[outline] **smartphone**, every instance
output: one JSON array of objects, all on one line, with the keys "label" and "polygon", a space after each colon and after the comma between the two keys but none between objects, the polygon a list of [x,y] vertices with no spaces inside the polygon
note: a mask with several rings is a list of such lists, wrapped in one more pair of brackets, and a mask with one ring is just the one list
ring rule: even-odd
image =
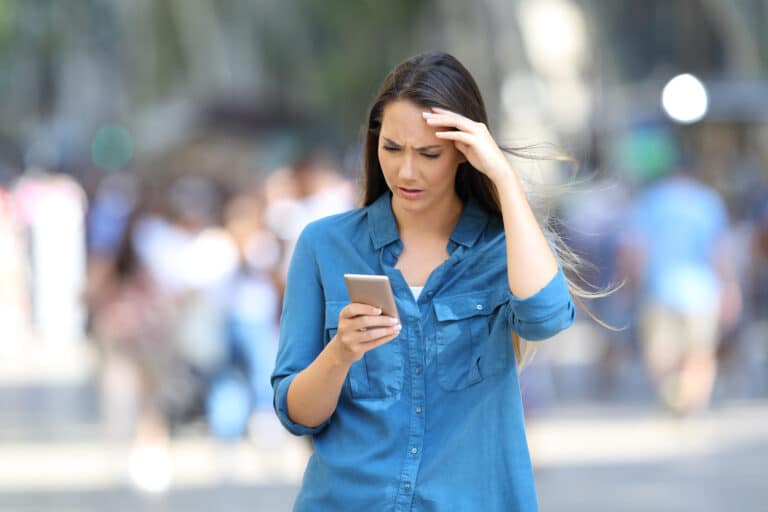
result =
[{"label": "smartphone", "polygon": [[383,314],[399,319],[398,311],[388,276],[382,275],[344,274],[344,278],[349,297],[351,302],[367,304],[381,309]]}]

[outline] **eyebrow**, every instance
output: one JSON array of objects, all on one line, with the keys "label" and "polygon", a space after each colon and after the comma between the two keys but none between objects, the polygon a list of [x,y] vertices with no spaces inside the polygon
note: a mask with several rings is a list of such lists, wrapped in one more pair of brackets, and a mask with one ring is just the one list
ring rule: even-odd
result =
[{"label": "eyebrow", "polygon": [[[438,149],[443,147],[443,145],[439,144],[434,144],[436,145],[431,145],[418,147],[414,148],[414,149],[418,151],[422,151],[432,149]],[[382,137],[386,143],[396,146],[401,146],[401,145],[394,141],[386,137]]]}]

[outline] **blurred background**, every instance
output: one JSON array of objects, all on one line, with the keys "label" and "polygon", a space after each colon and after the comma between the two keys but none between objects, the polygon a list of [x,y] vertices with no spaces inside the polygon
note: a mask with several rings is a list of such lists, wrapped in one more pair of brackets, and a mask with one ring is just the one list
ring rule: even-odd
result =
[{"label": "blurred background", "polygon": [[274,361],[285,272],[297,234],[311,220],[355,207],[360,199],[362,126],[380,82],[391,66],[420,51],[438,49],[455,54],[481,85],[496,140],[509,144],[556,143],[580,161],[575,169],[527,159],[513,162],[531,185],[531,201],[561,219],[555,229],[592,265],[580,277],[598,288],[626,282],[618,293],[586,303],[592,313],[620,331],[605,329],[581,312],[574,327],[542,345],[521,378],[541,510],[765,510],[768,442],[768,2],[764,0],[461,0],[317,1],[303,0],[0,0],[0,511],[183,510],[290,510],[311,446],[285,433],[272,415],[269,377]]}]

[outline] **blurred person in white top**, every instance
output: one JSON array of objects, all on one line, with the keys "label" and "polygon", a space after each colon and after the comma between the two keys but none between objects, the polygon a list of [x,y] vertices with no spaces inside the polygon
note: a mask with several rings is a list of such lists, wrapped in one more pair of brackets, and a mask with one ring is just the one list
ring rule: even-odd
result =
[{"label": "blurred person in white top", "polygon": [[282,295],[288,265],[298,236],[302,230],[308,223],[326,216],[347,211],[354,207],[356,190],[354,184],[342,175],[336,162],[329,150],[322,148],[314,148],[302,155],[292,167],[279,169],[270,175],[265,185],[266,206],[265,215],[265,223],[281,242],[282,250],[279,287]]}]

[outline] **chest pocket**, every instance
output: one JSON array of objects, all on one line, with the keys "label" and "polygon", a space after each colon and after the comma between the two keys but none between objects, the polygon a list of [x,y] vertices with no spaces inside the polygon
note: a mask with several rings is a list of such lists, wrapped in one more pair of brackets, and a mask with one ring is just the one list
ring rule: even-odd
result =
[{"label": "chest pocket", "polygon": [[[351,366],[347,378],[350,395],[356,398],[363,399],[384,398],[398,396],[402,388],[403,378],[403,364],[400,337],[369,351],[359,360]],[[339,313],[349,303],[336,301],[326,301],[325,306],[325,324],[326,344],[337,334]]]},{"label": "chest pocket", "polygon": [[506,294],[495,289],[434,299],[433,306],[437,322],[436,331],[436,352],[438,381],[444,389],[452,391],[459,390],[475,384],[492,375],[502,372],[509,367],[511,344],[510,332],[501,313],[501,308],[507,299]]}]

